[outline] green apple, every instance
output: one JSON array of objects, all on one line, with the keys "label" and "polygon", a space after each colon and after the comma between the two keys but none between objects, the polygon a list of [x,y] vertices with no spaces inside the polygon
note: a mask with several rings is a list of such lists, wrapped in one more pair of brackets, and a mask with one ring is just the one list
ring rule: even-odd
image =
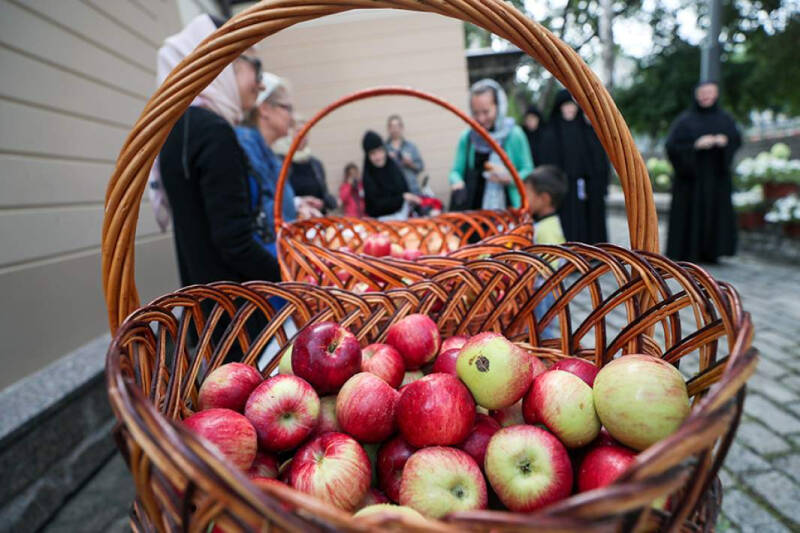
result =
[{"label": "green apple", "polygon": [[593,388],[595,408],[602,424],[617,441],[638,451],[643,450],[676,431],[688,415],[690,410],[687,388],[682,375],[673,365],[656,357],[644,355],[625,355],[604,366],[596,376]]},{"label": "green apple", "polygon": [[383,503],[384,504],[375,504],[367,506],[356,512],[353,516],[355,518],[363,518],[377,514],[388,515],[396,515],[417,520],[425,520],[421,514],[415,510],[409,507]]},{"label": "green apple", "polygon": [[534,376],[534,357],[499,334],[491,332],[487,332],[471,337],[461,349],[456,362],[456,369],[458,376],[470,390],[477,404],[488,409],[501,409],[512,405],[521,399],[530,386]]},{"label": "green apple", "polygon": [[292,375],[294,374],[292,367],[292,353],[293,345],[290,345],[281,358],[279,365],[279,374],[283,374]]}]

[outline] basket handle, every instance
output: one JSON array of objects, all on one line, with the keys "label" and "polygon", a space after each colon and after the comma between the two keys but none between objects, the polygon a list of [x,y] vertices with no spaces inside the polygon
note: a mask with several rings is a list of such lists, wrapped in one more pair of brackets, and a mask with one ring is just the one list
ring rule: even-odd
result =
[{"label": "basket handle", "polygon": [[289,149],[284,158],[276,187],[276,193],[274,205],[274,219],[276,231],[283,225],[282,210],[283,191],[293,157],[303,139],[314,125],[335,110],[348,104],[368,98],[391,95],[401,95],[414,97],[431,102],[452,112],[465,122],[484,139],[499,156],[506,168],[510,173],[520,195],[522,203],[519,209],[526,212],[528,208],[528,200],[524,190],[524,185],[517,171],[504,150],[477,121],[450,103],[432,94],[419,90],[407,87],[395,86],[382,86],[354,92],[337,100],[316,113],[303,127],[294,138]]},{"label": "basket handle", "polygon": [[305,21],[358,8],[391,8],[439,14],[475,24],[514,44],[542,65],[569,90],[593,126],[620,179],[625,196],[631,248],[654,252],[659,251],[657,218],[650,183],[644,162],[619,111],[601,82],[574,50],[545,28],[502,0],[265,0],[239,13],[207,38],[174,69],[148,102],[121,149],[114,172],[107,188],[102,235],[102,278],[110,328],[113,333],[125,317],[139,306],[134,273],[134,240],[139,208],[150,168],[173,126],[199,93],[245,50],[259,41],[283,29]]}]

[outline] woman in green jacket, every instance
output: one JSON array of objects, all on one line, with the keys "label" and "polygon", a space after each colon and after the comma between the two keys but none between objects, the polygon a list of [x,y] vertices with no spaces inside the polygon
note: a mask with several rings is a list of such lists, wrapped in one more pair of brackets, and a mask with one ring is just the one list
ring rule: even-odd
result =
[{"label": "woman in green jacket", "polygon": [[[478,209],[504,209],[508,206],[517,207],[521,205],[520,195],[498,155],[492,151],[488,143],[472,129],[468,129],[460,135],[453,166],[449,178],[452,192],[450,210],[455,211]],[[507,114],[507,98],[505,92],[498,83],[490,79],[484,79],[474,83],[470,89],[470,107],[473,118],[488,131],[494,140],[505,150],[520,176],[524,178],[533,170],[529,144],[524,132]]]}]

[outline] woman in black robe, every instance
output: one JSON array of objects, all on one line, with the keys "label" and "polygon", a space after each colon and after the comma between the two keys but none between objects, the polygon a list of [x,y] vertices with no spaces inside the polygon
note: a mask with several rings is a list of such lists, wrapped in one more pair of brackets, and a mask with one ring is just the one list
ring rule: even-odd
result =
[{"label": "woman in black robe", "polygon": [[666,142],[666,150],[675,172],[670,213],[667,254],[671,259],[715,264],[720,256],[734,255],[736,250],[736,221],[731,199],[732,189],[731,165],[735,153],[741,144],[741,137],[731,116],[718,107],[718,86],[714,83],[702,83],[696,87],[693,102],[690,108],[676,119]]},{"label": "woman in black robe", "polygon": [[566,240],[593,244],[607,241],[605,196],[607,191],[609,172],[609,164],[606,154],[591,126],[585,119],[583,113],[566,90],[562,90],[557,94],[553,109],[541,143],[541,152],[536,161],[536,165],[551,164],[562,169],[568,178],[568,192],[564,199],[559,212]]},{"label": "woman in black robe", "polygon": [[544,117],[538,107],[532,104],[526,110],[521,126],[528,140],[532,161],[535,166],[542,164],[543,142],[545,127]]},{"label": "woman in black robe", "polygon": [[407,218],[409,210],[409,204],[419,204],[420,198],[408,192],[408,186],[402,170],[392,158],[388,157],[383,140],[378,134],[369,130],[364,136],[362,143],[365,154],[363,170],[363,182],[366,214],[374,218],[383,218],[402,219]]}]

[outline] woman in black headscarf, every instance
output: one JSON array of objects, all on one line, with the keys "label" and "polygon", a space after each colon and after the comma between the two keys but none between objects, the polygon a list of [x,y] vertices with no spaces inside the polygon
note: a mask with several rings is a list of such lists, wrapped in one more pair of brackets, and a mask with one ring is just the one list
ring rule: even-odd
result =
[{"label": "woman in black headscarf", "polygon": [[609,164],[606,154],[591,126],[585,119],[581,110],[573,100],[568,91],[562,90],[557,95],[548,125],[544,132],[539,155],[536,161],[536,165],[551,164],[563,169],[568,179],[568,191],[559,212],[566,239],[572,241],[595,243],[607,241],[605,196],[607,191],[609,172]]},{"label": "woman in black headscarf", "polygon": [[741,144],[741,137],[731,116],[718,107],[718,88],[716,83],[700,83],[695,89],[694,100],[690,108],[678,117],[673,124],[666,143],[667,154],[675,170],[670,213],[667,254],[672,259],[699,262],[715,263],[720,256],[734,255],[737,241],[735,218],[731,197],[732,192],[731,165],[735,153]]},{"label": "woman in black headscarf", "polygon": [[538,107],[532,104],[527,108],[521,125],[523,130],[527,137],[531,155],[534,166],[540,165],[542,160],[543,150],[543,138],[545,127],[544,118]]},{"label": "woman in black headscarf", "polygon": [[406,219],[409,211],[409,204],[419,204],[420,198],[408,192],[408,186],[402,171],[392,158],[388,157],[381,135],[369,130],[363,137],[362,144],[365,154],[363,170],[363,182],[366,212],[370,217],[388,219]]}]

